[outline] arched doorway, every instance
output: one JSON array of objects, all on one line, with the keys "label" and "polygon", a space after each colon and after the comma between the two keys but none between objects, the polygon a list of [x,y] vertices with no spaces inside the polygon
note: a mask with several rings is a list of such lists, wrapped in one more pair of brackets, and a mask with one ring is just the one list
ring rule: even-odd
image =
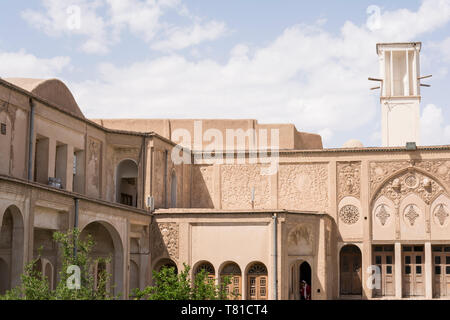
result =
[{"label": "arched doorway", "polygon": [[[91,258],[99,262],[93,266],[94,279],[97,279],[101,273],[105,271],[111,274],[111,281],[107,285],[108,290],[112,287],[114,287],[113,294],[116,295],[120,293],[124,296],[123,287],[123,278],[124,274],[123,270],[123,248],[120,236],[114,227],[108,223],[101,221],[96,221],[85,226],[80,235],[81,240],[85,240],[88,235],[91,235],[92,239],[95,243],[91,252]],[[109,259],[108,263],[104,262]]]},{"label": "arched doorway", "polygon": [[253,264],[248,268],[247,275],[247,299],[254,300],[268,300],[268,274],[266,266],[262,263],[258,262]]},{"label": "arched doorway", "polygon": [[223,278],[228,277],[231,282],[225,289],[228,299],[233,299],[238,300],[242,298],[242,275],[240,267],[234,262],[228,262],[222,269],[220,273],[220,282],[223,283]]},{"label": "arched doorway", "polygon": [[116,202],[126,205],[137,207],[137,187],[138,167],[136,163],[132,160],[127,159],[120,162],[117,168],[116,177]]},{"label": "arched doorway", "polygon": [[310,265],[307,261],[303,260],[298,260],[293,262],[290,266],[289,291],[289,300],[301,300],[301,285],[302,281],[305,281],[311,289],[312,293],[312,270]]},{"label": "arched doorway", "polygon": [[355,245],[345,245],[340,252],[340,295],[362,295],[362,257],[360,249]]},{"label": "arched doorway", "polygon": [[23,271],[24,263],[24,225],[22,215],[19,209],[16,206],[12,205],[4,211],[2,216],[0,212],[0,258],[4,263],[2,267],[5,272],[0,272],[0,282],[3,283],[5,290],[9,290],[20,284],[21,278],[20,278]]},{"label": "arched doorway", "polygon": [[[301,289],[301,283],[303,283],[303,281],[307,284],[310,289],[312,288],[311,277],[311,268],[308,262],[304,261],[304,262],[300,264],[299,269],[300,287]],[[312,290],[308,290],[311,291],[309,294],[309,299],[311,299],[311,298]],[[300,299],[304,299],[304,295],[300,295]]]}]

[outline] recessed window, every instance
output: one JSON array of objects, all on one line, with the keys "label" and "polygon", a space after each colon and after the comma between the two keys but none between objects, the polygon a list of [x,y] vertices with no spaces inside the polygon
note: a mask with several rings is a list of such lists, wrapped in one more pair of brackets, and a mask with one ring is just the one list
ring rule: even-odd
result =
[{"label": "recessed window", "polygon": [[450,264],[450,256],[446,256],[446,264]]},{"label": "recessed window", "polygon": [[6,135],[7,128],[5,123],[1,123],[1,133],[2,135]]},{"label": "recessed window", "polygon": [[405,264],[411,264],[411,256],[405,256]]},{"label": "recessed window", "polygon": [[441,264],[441,257],[439,256],[435,256],[435,264]]},{"label": "recessed window", "polygon": [[388,274],[392,274],[392,266],[387,266],[386,269],[386,273]]},{"label": "recessed window", "polygon": [[375,263],[377,264],[381,264],[382,263],[381,260],[382,262],[382,257],[380,256],[376,256]]},{"label": "recessed window", "polygon": [[415,258],[416,262],[415,260],[416,264],[421,264],[422,262],[422,256],[416,256],[416,260]]},{"label": "recessed window", "polygon": [[410,246],[404,246],[403,249],[403,251],[408,252],[412,251],[412,247]]},{"label": "recessed window", "polygon": [[405,274],[411,274],[411,267],[409,266],[405,266]]},{"label": "recessed window", "polygon": [[416,274],[421,274],[422,272],[422,267],[420,266],[416,266]]},{"label": "recessed window", "polygon": [[386,256],[386,264],[392,264],[393,260],[393,257],[391,256]]},{"label": "recessed window", "polygon": [[450,274],[450,266],[446,266],[446,274]]},{"label": "recessed window", "polygon": [[414,246],[414,251],[417,252],[423,252],[423,246]]},{"label": "recessed window", "polygon": [[436,275],[440,275],[441,273],[441,267],[439,266],[435,266],[435,273]]}]

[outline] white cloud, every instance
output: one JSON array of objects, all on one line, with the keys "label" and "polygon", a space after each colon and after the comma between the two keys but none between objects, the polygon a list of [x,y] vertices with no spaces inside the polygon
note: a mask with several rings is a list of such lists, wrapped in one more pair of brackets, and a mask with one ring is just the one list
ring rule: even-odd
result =
[{"label": "white cloud", "polygon": [[450,125],[445,125],[443,116],[442,109],[438,107],[433,104],[428,104],[423,110],[421,118],[421,145],[439,145],[450,144]]},{"label": "white cloud", "polygon": [[70,68],[70,57],[56,57],[48,59],[39,58],[22,50],[16,52],[0,52],[0,61],[2,62],[0,65],[0,77],[4,78],[21,76],[19,77],[40,78],[50,78],[55,77],[61,73],[64,69]]},{"label": "white cloud", "polygon": [[[22,12],[22,18],[35,28],[43,31],[48,35],[53,37],[70,36],[68,35],[84,36],[86,39],[80,47],[88,53],[97,53],[102,54],[107,52],[109,46],[116,42],[114,38],[108,34],[107,23],[103,17],[96,12],[103,8],[104,4],[102,0],[41,0],[45,10],[46,11],[42,12],[29,9]],[[74,17],[79,19],[79,26],[71,27],[70,22]],[[68,10],[75,7],[80,9],[76,12],[72,12]]]},{"label": "white cloud", "polygon": [[[127,31],[139,37],[156,49],[171,50],[181,49],[195,45],[205,41],[213,40],[225,34],[226,28],[224,22],[211,21],[202,23],[200,18],[191,15],[186,7],[178,0],[53,0],[41,0],[45,10],[40,11],[28,9],[22,12],[22,18],[35,28],[44,31],[48,36],[57,37],[78,35],[84,39],[80,47],[85,53],[102,54],[109,52],[110,47],[120,42],[122,34]],[[186,27],[177,27],[161,20],[165,13],[171,10],[185,19],[189,22]],[[77,13],[68,8],[79,8],[79,28],[70,28],[70,21]]]},{"label": "white cloud", "polygon": [[190,46],[199,44],[206,41],[212,41],[226,33],[226,26],[223,22],[211,21],[203,25],[199,24],[194,24],[193,26],[185,28],[176,27],[172,28],[167,31],[168,37],[167,39],[157,42],[151,46],[153,49],[158,50],[166,51],[183,49]]},{"label": "white cloud", "polygon": [[[109,64],[102,65],[97,80],[73,84],[74,91],[87,116],[92,118],[109,117],[139,118],[144,117],[256,118],[265,122],[286,122],[295,123],[298,129],[325,133],[326,145],[333,144],[333,139],[341,132],[355,130],[373,122],[379,103],[373,96],[378,94],[369,90],[368,76],[377,76],[379,71],[378,58],[375,53],[376,42],[409,41],[426,32],[432,31],[450,20],[450,1],[426,0],[417,11],[399,10],[381,13],[382,24],[380,29],[370,30],[364,25],[358,26],[348,20],[342,27],[340,34],[334,35],[324,30],[321,25],[298,25],[288,28],[268,46],[251,49],[240,43],[230,53],[228,61],[223,64],[207,59],[194,62],[176,54],[119,67]],[[406,28],[412,19],[417,19],[419,27]]]}]

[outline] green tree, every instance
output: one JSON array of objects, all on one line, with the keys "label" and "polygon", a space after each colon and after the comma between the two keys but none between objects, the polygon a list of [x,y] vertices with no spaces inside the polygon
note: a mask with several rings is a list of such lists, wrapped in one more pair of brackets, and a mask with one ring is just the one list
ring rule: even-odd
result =
[{"label": "green tree", "polygon": [[[107,285],[112,275],[103,270],[98,274],[96,280],[91,269],[94,264],[101,263],[108,263],[110,259],[99,258],[94,260],[89,257],[94,243],[90,235],[84,240],[80,240],[80,233],[78,229],[73,229],[66,233],[56,232],[53,235],[53,239],[59,244],[62,264],[62,267],[59,273],[59,280],[54,291],[50,289],[48,279],[43,274],[35,269],[39,257],[26,264],[24,272],[21,276],[21,284],[9,291],[5,295],[0,296],[0,300],[103,300],[116,298],[108,292]],[[67,284],[68,279],[72,275],[67,273],[68,267],[73,265],[80,267],[80,289],[70,289]],[[75,245],[78,253],[74,254]]]},{"label": "green tree", "polygon": [[[190,279],[190,266],[184,264],[184,270],[177,274],[174,267],[163,267],[159,272],[153,271],[153,278],[155,282],[155,286],[148,286],[143,290],[135,289],[131,296],[133,299],[164,300],[225,300],[230,298],[225,289],[231,282],[229,277],[224,277],[219,285],[215,285],[215,279],[209,278],[206,271],[202,270],[194,276],[193,283]],[[231,297],[235,297],[233,293],[230,293]]]}]

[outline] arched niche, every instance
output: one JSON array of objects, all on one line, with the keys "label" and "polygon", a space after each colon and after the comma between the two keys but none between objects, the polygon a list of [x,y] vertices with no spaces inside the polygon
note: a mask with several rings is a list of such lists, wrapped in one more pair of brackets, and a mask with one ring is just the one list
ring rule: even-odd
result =
[{"label": "arched niche", "polygon": [[372,234],[374,240],[391,240],[395,238],[396,218],[396,211],[394,203],[390,199],[383,195],[375,201],[372,207]]},{"label": "arched niche", "polygon": [[0,257],[9,267],[7,271],[8,274],[3,278],[9,282],[6,287],[8,290],[15,287],[20,283],[24,265],[24,223],[22,214],[18,207],[14,205],[10,205],[2,214],[0,217],[0,246],[2,249],[0,253]]},{"label": "arched niche", "polygon": [[240,268],[238,264],[232,261],[228,261],[221,266],[219,270],[220,277],[220,281],[222,284],[226,276],[229,278],[230,283],[225,289],[229,299],[233,299],[238,300],[242,298],[242,273]]},{"label": "arched niche", "polygon": [[137,207],[138,188],[137,184],[138,176],[138,167],[135,161],[127,159],[120,162],[117,167],[116,174],[116,202],[126,205]]},{"label": "arched niche", "polygon": [[400,203],[399,209],[400,225],[400,233],[401,239],[408,240],[424,240],[427,238],[426,234],[427,230],[426,217],[426,213],[427,207],[425,203],[419,195],[415,194],[408,194]]},{"label": "arched niche", "polygon": [[430,214],[431,236],[433,240],[447,240],[450,233],[450,198],[445,194],[443,193],[438,196],[434,200],[430,207]]},{"label": "arched niche", "polygon": [[268,291],[268,273],[267,268],[264,263],[260,262],[253,262],[248,265],[246,269],[247,291],[247,299],[252,300],[267,300],[269,292]]},{"label": "arched niche", "polygon": [[[109,265],[105,265],[106,270],[112,274],[111,280],[114,287],[113,293],[116,295],[120,293],[125,294],[123,290],[124,269],[123,260],[124,262],[122,241],[118,232],[112,225],[104,221],[95,221],[86,225],[82,230],[80,236],[83,241],[90,234],[95,243],[91,252],[91,258],[95,260],[98,259],[111,259]],[[93,271],[98,274],[98,265]]]}]

